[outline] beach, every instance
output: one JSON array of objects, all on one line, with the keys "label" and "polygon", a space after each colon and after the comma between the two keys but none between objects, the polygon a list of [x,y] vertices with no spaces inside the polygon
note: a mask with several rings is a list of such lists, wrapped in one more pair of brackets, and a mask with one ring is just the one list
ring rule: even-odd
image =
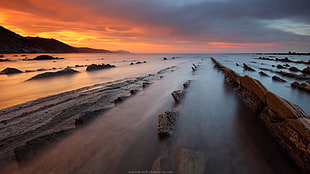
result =
[{"label": "beach", "polygon": [[[69,66],[81,72],[76,75],[46,79],[37,81],[25,81],[41,72],[37,71],[10,76],[2,75],[1,80],[4,92],[1,97],[1,108],[0,112],[1,126],[1,161],[4,171],[15,173],[126,173],[138,171],[151,171],[156,160],[162,155],[167,156],[167,162],[166,171],[177,172],[178,153],[180,149],[187,149],[204,154],[203,163],[204,173],[249,173],[280,173],[285,172],[296,173],[300,172],[294,163],[283,151],[267,130],[259,119],[224,82],[224,75],[215,68],[209,57],[214,57],[224,65],[243,75],[248,75],[262,82],[269,90],[293,103],[299,105],[305,112],[310,113],[308,103],[310,94],[305,91],[296,89],[290,86],[293,81],[306,82],[307,78],[303,80],[281,77],[288,81],[284,83],[273,81],[271,77],[264,77],[259,75],[259,68],[266,68],[276,71],[276,67],[271,66],[284,63],[259,59],[260,56],[252,54],[188,55],[160,55],[156,54],[142,55],[111,55],[105,56],[92,54],[75,56],[80,58],[74,61],[75,54],[63,55],[64,60],[51,61],[38,65],[18,60],[10,64],[24,71],[28,69],[62,69]],[[157,136],[157,116],[169,109],[178,107],[178,118],[171,137],[163,140]],[[171,96],[171,92],[182,89],[182,84],[188,80],[192,81],[183,102],[177,106]],[[103,63],[116,64],[115,68],[89,73],[85,71],[85,67],[75,67],[75,65],[88,65],[93,63]],[[289,59],[307,61],[309,57],[290,56]],[[247,71],[241,66],[244,62],[257,71]],[[301,69],[307,66],[303,64],[288,63]],[[36,152],[33,148],[44,144],[44,140],[49,142]],[[31,146],[31,140],[39,140],[37,146]],[[199,65],[196,71],[192,71],[193,64]],[[264,71],[272,76],[276,72]],[[147,63],[136,64],[138,61]],[[17,92],[11,95],[10,91]],[[168,61],[162,58],[167,57]],[[45,136],[45,140],[40,139]]]}]

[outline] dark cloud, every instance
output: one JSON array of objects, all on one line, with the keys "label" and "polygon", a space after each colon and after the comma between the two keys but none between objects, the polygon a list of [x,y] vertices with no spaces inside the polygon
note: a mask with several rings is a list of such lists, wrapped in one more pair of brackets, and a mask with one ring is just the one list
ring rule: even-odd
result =
[{"label": "dark cloud", "polygon": [[[3,8],[6,7],[48,18],[56,19],[59,21],[70,22],[73,28],[88,30],[92,30],[96,32],[110,32],[109,35],[124,37],[134,37],[142,41],[147,41],[156,40],[156,42],[165,43],[176,41],[190,41],[198,43],[219,42],[246,43],[280,43],[288,47],[297,48],[301,50],[307,50],[310,46],[310,35],[303,31],[296,31],[300,28],[293,26],[302,25],[307,29],[310,25],[310,0],[209,0],[99,0],[56,0],[52,1],[46,0],[2,0],[0,4]],[[286,23],[289,25],[280,25],[279,21]],[[137,32],[134,28],[143,28]],[[75,24],[83,23],[83,25],[75,26]],[[55,30],[59,28],[57,23]],[[43,26],[42,29],[47,30]]]}]

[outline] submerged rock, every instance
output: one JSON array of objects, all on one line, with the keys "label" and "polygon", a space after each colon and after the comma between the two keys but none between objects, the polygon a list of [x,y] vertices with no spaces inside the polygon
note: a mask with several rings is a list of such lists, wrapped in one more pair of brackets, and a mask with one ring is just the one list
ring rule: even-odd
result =
[{"label": "submerged rock", "polygon": [[178,174],[204,174],[205,166],[205,165],[207,158],[205,154],[203,152],[195,151],[188,149],[187,149],[182,148],[178,150],[177,161],[177,168]]},{"label": "submerged rock", "polygon": [[177,113],[174,111],[165,111],[165,113],[158,115],[158,131],[157,131],[159,136],[163,137],[170,136],[172,135],[172,131],[174,127],[175,122],[177,117]]},{"label": "submerged rock", "polygon": [[301,71],[301,70],[295,67],[290,67],[289,70],[295,72]]},{"label": "submerged rock", "polygon": [[278,69],[284,69],[286,68],[281,65],[279,63],[277,66]]},{"label": "submerged rock", "polygon": [[65,69],[60,71],[54,72],[48,72],[40,74],[37,75],[29,79],[30,80],[42,79],[47,78],[59,76],[65,75],[69,75],[74,74],[79,72],[70,68],[65,68]]},{"label": "submerged rock", "polygon": [[310,85],[306,84],[308,83],[302,83],[295,82],[291,83],[292,88],[293,87],[297,87],[296,88],[304,90],[308,92],[310,92]]},{"label": "submerged rock", "polygon": [[47,148],[52,144],[60,140],[65,137],[71,133],[72,129],[67,129],[69,130],[63,130],[39,137],[34,139],[27,142],[26,143],[25,145],[18,147],[15,148],[14,151],[16,159],[19,163],[21,163],[25,162],[30,159],[42,152],[43,150]]},{"label": "submerged rock", "polygon": [[302,73],[306,74],[310,74],[310,67],[306,67],[308,68],[304,68],[302,71]]},{"label": "submerged rock", "polygon": [[243,63],[243,68],[248,71],[255,71],[255,70],[247,65],[248,64]]},{"label": "submerged rock", "polygon": [[272,79],[276,81],[282,82],[286,82],[287,81],[277,76],[273,76]]},{"label": "submerged rock", "polygon": [[176,90],[178,91],[173,91],[171,94],[176,103],[181,103],[183,100],[185,96],[185,91],[183,90]]},{"label": "submerged rock", "polygon": [[261,71],[258,73],[262,76],[264,76],[268,77],[270,76],[262,71]]},{"label": "submerged rock", "polygon": [[9,67],[1,71],[2,74],[13,74],[22,73],[22,71],[15,68],[11,68]]},{"label": "submerged rock", "polygon": [[116,67],[115,65],[105,64],[100,64],[102,65],[98,64],[90,64],[92,65],[88,65],[86,69],[86,71],[93,71],[107,69],[111,68]]},{"label": "submerged rock", "polygon": [[189,80],[183,84],[183,87],[184,89],[189,88],[191,81],[192,80]]}]

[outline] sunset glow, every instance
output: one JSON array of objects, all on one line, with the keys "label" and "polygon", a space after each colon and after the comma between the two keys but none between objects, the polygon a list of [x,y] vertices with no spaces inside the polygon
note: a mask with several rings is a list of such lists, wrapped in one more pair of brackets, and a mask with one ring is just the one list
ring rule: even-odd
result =
[{"label": "sunset glow", "polygon": [[[36,36],[56,39],[73,46],[80,47],[88,47],[113,50],[126,50],[138,53],[150,52],[155,53],[173,52],[177,53],[194,52],[200,53],[217,52],[263,52],[292,50],[296,51],[307,52],[310,45],[307,18],[307,13],[300,9],[300,14],[281,7],[272,9],[266,8],[264,3],[253,2],[258,13],[253,13],[249,11],[239,12],[236,7],[243,2],[222,1],[224,2],[204,1],[180,2],[176,4],[171,1],[147,1],[135,0],[126,2],[118,0],[108,0],[101,2],[94,0],[87,1],[79,0],[69,0],[65,1],[57,0],[52,1],[44,0],[1,0],[0,5],[0,25],[5,27],[23,36]],[[265,16],[267,12],[274,13],[272,19]],[[282,20],[291,13],[290,20]],[[297,23],[301,28],[293,27]],[[264,8],[264,13],[258,10]],[[289,14],[283,14],[284,9]],[[283,4],[290,5],[287,1]]]}]

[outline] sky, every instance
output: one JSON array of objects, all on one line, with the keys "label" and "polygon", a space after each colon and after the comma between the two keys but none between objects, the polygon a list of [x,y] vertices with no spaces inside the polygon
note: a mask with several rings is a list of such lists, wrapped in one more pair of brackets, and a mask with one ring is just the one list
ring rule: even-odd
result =
[{"label": "sky", "polygon": [[125,50],[137,53],[241,53],[264,52],[286,52],[290,51],[303,52],[310,52],[310,0],[182,0],[0,0],[0,25],[24,36],[36,36],[56,39],[73,46],[113,50]]}]

